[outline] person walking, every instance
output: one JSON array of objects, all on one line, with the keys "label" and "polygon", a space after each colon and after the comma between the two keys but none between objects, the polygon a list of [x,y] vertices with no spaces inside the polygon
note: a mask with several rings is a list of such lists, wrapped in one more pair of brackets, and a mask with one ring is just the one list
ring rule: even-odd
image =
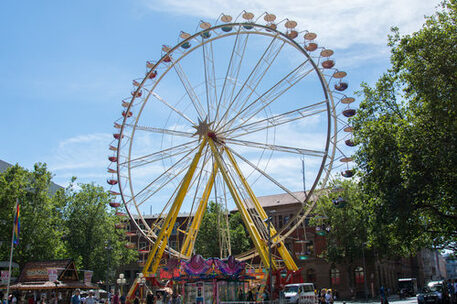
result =
[{"label": "person walking", "polygon": [[71,304],[81,304],[80,290],[78,289],[76,289],[74,294],[71,299]]},{"label": "person walking", "polygon": [[91,289],[91,291],[89,291],[89,295],[85,300],[84,304],[97,304],[97,302],[95,298],[94,297],[94,293]]}]

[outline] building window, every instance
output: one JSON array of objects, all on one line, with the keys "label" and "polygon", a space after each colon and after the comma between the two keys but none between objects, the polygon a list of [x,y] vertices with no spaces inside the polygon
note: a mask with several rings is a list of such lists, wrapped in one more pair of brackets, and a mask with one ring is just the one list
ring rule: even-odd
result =
[{"label": "building window", "polygon": [[340,283],[340,271],[333,265],[331,269],[330,270],[331,285],[339,285]]},{"label": "building window", "polygon": [[364,271],[363,267],[359,266],[357,267],[356,267],[354,271],[355,273],[355,280],[356,284],[363,284],[364,282]]},{"label": "building window", "polygon": [[311,268],[306,271],[306,276],[307,282],[315,282],[316,280],[316,271],[313,269]]}]

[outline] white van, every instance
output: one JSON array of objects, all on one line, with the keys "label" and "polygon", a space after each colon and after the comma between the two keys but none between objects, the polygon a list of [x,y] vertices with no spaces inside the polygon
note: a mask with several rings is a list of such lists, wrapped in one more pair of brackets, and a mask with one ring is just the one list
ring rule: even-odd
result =
[{"label": "white van", "polygon": [[318,303],[318,299],[315,293],[314,283],[297,283],[295,284],[289,284],[285,285],[284,293],[285,303],[298,304],[314,304]]}]

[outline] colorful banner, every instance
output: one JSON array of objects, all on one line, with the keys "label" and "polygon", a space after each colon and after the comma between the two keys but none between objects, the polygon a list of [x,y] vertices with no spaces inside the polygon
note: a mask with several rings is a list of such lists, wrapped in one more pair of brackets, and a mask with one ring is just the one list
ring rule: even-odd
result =
[{"label": "colorful banner", "polygon": [[4,285],[6,285],[8,282],[9,271],[5,270],[1,270],[1,283]]},{"label": "colorful banner", "polygon": [[20,224],[20,206],[18,202],[16,205],[16,210],[14,222],[13,235],[13,241],[14,245],[18,245],[19,243]]},{"label": "colorful banner", "polygon": [[84,270],[84,281],[87,285],[87,283],[91,283],[93,272],[93,271],[86,270],[85,272]]},{"label": "colorful banner", "polygon": [[48,279],[50,282],[54,282],[57,281],[58,277],[57,270],[56,268],[47,268],[48,278]]}]

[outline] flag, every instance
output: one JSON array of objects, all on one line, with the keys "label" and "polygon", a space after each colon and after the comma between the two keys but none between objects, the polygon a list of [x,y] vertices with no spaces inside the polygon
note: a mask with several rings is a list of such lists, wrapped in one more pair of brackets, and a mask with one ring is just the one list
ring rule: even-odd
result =
[{"label": "flag", "polygon": [[14,221],[13,236],[13,243],[16,245],[20,244],[19,243],[20,224],[20,206],[18,202],[16,205],[16,212]]}]

